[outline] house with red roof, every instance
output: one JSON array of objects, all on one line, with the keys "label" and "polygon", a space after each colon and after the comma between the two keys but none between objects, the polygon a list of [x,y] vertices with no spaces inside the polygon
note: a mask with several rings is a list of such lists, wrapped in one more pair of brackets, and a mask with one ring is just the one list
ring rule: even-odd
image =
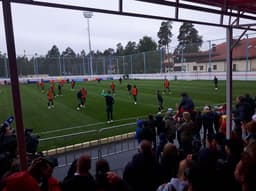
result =
[{"label": "house with red roof", "polygon": [[[196,53],[184,53],[183,63],[174,63],[172,71],[180,71],[182,70],[188,72],[210,72],[208,71],[217,72],[226,72],[226,53],[227,49],[226,46],[226,42],[221,43],[213,45],[211,50],[204,51]],[[234,45],[232,57],[233,58],[232,63],[232,70],[235,72],[256,71],[256,38],[249,38],[247,39],[242,39],[237,43],[236,39],[232,40]],[[170,65],[167,65],[165,60],[164,65],[170,72]]]}]

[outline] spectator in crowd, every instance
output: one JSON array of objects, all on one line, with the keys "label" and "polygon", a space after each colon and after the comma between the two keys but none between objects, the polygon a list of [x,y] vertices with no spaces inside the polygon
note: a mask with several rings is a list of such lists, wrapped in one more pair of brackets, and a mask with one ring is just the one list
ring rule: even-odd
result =
[{"label": "spectator in crowd", "polygon": [[[190,112],[188,113],[193,114],[194,109],[195,105],[194,107],[194,102],[192,100],[188,95],[188,94],[184,92],[185,93],[181,93],[181,101],[179,105],[177,103],[176,106],[176,114],[174,118],[178,121],[182,120],[182,116],[183,112]],[[191,117],[193,120],[193,115]]]},{"label": "spectator in crowd", "polygon": [[29,166],[27,171],[24,171],[16,172],[9,176],[6,180],[6,186],[4,190],[5,191],[18,191],[16,190],[23,191],[60,191],[60,187],[59,183],[56,179],[52,177],[52,174],[54,166],[56,166],[56,159],[51,158],[45,158],[39,157],[32,161],[31,165]]},{"label": "spectator in crowd", "polygon": [[228,139],[230,140],[226,140],[225,147],[225,151],[226,155],[225,159],[226,160],[218,159],[217,164],[217,174],[219,182],[219,185],[222,185],[220,190],[226,191],[228,190],[237,191],[241,191],[241,187],[237,181],[235,180],[234,171],[238,162],[239,162],[241,154],[243,151],[243,144],[241,140],[239,139]]},{"label": "spectator in crowd", "polygon": [[17,158],[17,139],[10,125],[4,122],[0,127],[0,180],[4,175],[5,177],[7,172],[9,174],[17,170],[16,164]]},{"label": "spectator in crowd", "polygon": [[166,135],[165,128],[165,122],[163,118],[164,118],[164,117],[161,112],[158,112],[155,117],[155,127],[156,125],[157,136],[160,136],[161,133],[165,133]]},{"label": "spectator in crowd", "polygon": [[61,191],[60,184],[60,183],[57,179],[52,176],[54,168],[57,166],[58,166],[58,162],[57,158],[50,157],[46,157],[45,160],[46,160],[46,164],[42,170],[42,175],[41,179],[42,183],[41,186],[41,191]]},{"label": "spectator in crowd", "polygon": [[86,190],[91,191],[96,191],[97,186],[95,181],[93,177],[90,173],[91,165],[91,159],[89,155],[84,154],[79,157],[76,163],[76,173],[68,179],[64,180],[61,185],[62,191],[74,191],[72,190],[78,191],[82,191]]},{"label": "spectator in crowd", "polygon": [[23,172],[18,172],[14,173],[7,178],[6,183],[6,187],[2,190],[5,191],[40,191],[40,187],[39,187],[38,183],[35,178],[34,179],[28,171],[21,171]]},{"label": "spectator in crowd", "polygon": [[178,171],[179,157],[178,151],[176,146],[175,145],[171,143],[167,143],[164,147],[160,159],[160,165],[162,181],[161,183],[165,183],[171,180],[171,178],[176,177]]},{"label": "spectator in crowd", "polygon": [[206,148],[210,150],[210,151],[214,153],[216,160],[219,159],[225,159],[225,135],[221,133],[218,133],[214,134],[209,134],[207,135]]},{"label": "spectator in crowd", "polygon": [[234,120],[235,124],[234,131],[237,137],[241,139],[242,137],[242,133],[241,124],[244,122],[248,123],[247,122],[251,121],[251,117],[252,117],[250,114],[250,107],[249,102],[248,104],[243,96],[237,96],[236,99],[236,104],[234,114]]},{"label": "spectator in crowd", "polygon": [[164,190],[173,191],[187,191],[189,186],[187,178],[185,175],[185,171],[191,167],[192,167],[192,161],[190,160],[184,159],[179,163],[179,167],[177,177],[171,178],[170,182],[166,184],[161,185],[157,190],[158,191],[166,191]]},{"label": "spectator in crowd", "polygon": [[194,109],[194,103],[190,97],[189,97],[187,93],[185,93],[185,92],[181,94],[182,99],[181,100],[180,104],[178,106],[178,111],[182,113],[186,111],[187,112],[191,113]]},{"label": "spectator in crowd", "polygon": [[249,95],[248,93],[244,95],[245,103],[246,101],[249,105],[249,115],[252,116],[255,114],[255,105],[256,107],[255,102],[253,99],[250,95],[250,93]]},{"label": "spectator in crowd", "polygon": [[104,159],[101,159],[96,162],[96,173],[95,178],[97,186],[97,191],[132,191],[131,187],[120,177],[115,173],[110,171],[109,163]]},{"label": "spectator in crowd", "polygon": [[138,118],[136,122],[137,126],[136,129],[135,137],[137,140],[139,145],[141,141],[141,136],[142,130],[144,126],[144,120],[139,118],[139,120]]},{"label": "spectator in crowd", "polygon": [[172,108],[168,108],[168,111],[166,112],[165,123],[165,130],[167,137],[167,138],[170,143],[174,143],[174,139],[176,138],[176,121],[174,119],[173,112]]},{"label": "spectator in crowd", "polygon": [[160,171],[159,165],[154,154],[152,150],[152,143],[146,140],[143,140],[140,145],[139,149],[139,153],[135,154],[132,159],[125,167],[123,175],[123,179],[131,186],[134,191],[139,191],[143,190],[148,191],[155,191],[156,189],[159,185],[161,181],[160,180],[160,174],[159,169]]},{"label": "spectator in crowd", "polygon": [[97,186],[97,190],[110,190],[110,186],[107,179],[107,172],[111,171],[110,170],[109,164],[105,159],[101,159],[96,162],[96,172],[95,179]]},{"label": "spectator in crowd", "polygon": [[192,153],[192,144],[193,136],[195,135],[195,131],[194,124],[190,117],[190,113],[188,112],[184,112],[183,114],[183,118],[184,122],[178,127],[178,131],[180,134],[180,147],[183,151],[184,156],[185,156]]},{"label": "spectator in crowd", "polygon": [[161,155],[161,154],[163,151],[164,146],[168,143],[168,141],[165,133],[161,132],[163,133],[160,133],[159,138],[159,142],[158,140],[156,151],[156,156],[158,162],[159,160],[159,159]]},{"label": "spectator in crowd", "polygon": [[67,180],[74,176],[76,172],[77,160],[79,159],[74,159],[69,168],[66,176],[65,176],[63,181],[65,182]]},{"label": "spectator in crowd", "polygon": [[206,105],[204,108],[202,113],[201,114],[202,121],[203,127],[203,145],[206,146],[206,137],[207,133],[210,134],[214,134],[213,128],[214,120],[214,113],[211,111],[210,106]]},{"label": "spectator in crowd", "polygon": [[198,170],[201,177],[201,186],[202,190],[213,191],[217,189],[218,188],[217,183],[219,183],[219,181],[216,174],[216,167],[217,157],[215,152],[214,151],[207,148],[199,152],[199,158],[198,160],[199,168]]},{"label": "spectator in crowd", "polygon": [[251,145],[256,143],[256,122],[254,122],[253,120],[245,124],[242,125],[244,126],[242,126],[244,130],[246,135],[245,136],[243,140],[244,140],[245,145],[244,150],[246,151]]},{"label": "spectator in crowd", "polygon": [[144,126],[141,133],[141,140],[147,140],[153,143],[153,149],[156,150],[156,122],[153,115],[151,114],[149,114],[148,117],[148,119],[144,121]]},{"label": "spectator in crowd", "polygon": [[255,191],[256,189],[256,183],[255,179],[256,175],[256,144],[253,144],[248,148],[246,152],[243,153],[241,158],[237,165],[234,173],[235,175],[236,180],[240,183],[242,187],[242,191]]}]

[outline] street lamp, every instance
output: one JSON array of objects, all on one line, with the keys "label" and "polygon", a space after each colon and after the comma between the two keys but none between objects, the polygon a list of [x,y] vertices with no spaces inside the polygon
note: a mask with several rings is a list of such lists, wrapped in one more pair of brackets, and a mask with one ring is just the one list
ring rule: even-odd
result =
[{"label": "street lamp", "polygon": [[34,58],[34,75],[37,75],[38,73],[37,59],[37,53],[35,53]]},{"label": "street lamp", "polygon": [[4,55],[4,59],[5,69],[5,73],[7,79],[8,77],[8,73],[7,60],[7,54],[6,53],[2,54]]},{"label": "street lamp", "polygon": [[89,19],[92,18],[93,14],[93,12],[89,11],[84,11],[83,14],[84,18],[87,18],[88,32],[89,48],[89,53],[90,61],[89,61],[90,63],[90,67],[91,75],[93,75],[92,60],[91,45],[90,32],[90,28]]}]

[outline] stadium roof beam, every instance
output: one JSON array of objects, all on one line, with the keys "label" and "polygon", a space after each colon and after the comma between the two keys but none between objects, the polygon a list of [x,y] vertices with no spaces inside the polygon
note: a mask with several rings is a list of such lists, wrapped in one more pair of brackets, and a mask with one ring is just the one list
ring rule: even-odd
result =
[{"label": "stadium roof beam", "polygon": [[[119,3],[118,10],[111,10],[88,7],[54,3],[29,0],[0,0],[3,5],[3,12],[8,56],[10,63],[10,74],[11,80],[14,110],[16,119],[16,123],[18,142],[20,158],[22,166],[22,169],[26,169],[26,162],[24,146],[24,130],[23,126],[21,104],[20,99],[18,78],[16,56],[15,47],[13,26],[12,22],[11,3],[20,3],[29,5],[38,6],[84,11],[88,11],[102,13],[145,18],[152,19],[177,21],[178,22],[190,22],[196,24],[208,25],[212,26],[225,27],[227,31],[226,37],[227,39],[227,56],[226,60],[227,66],[227,81],[226,83],[227,87],[226,91],[227,113],[227,138],[230,138],[230,128],[232,123],[231,119],[232,95],[232,51],[231,44],[233,36],[233,29],[251,30],[256,31],[256,27],[255,23],[249,23],[256,20],[256,4],[255,0],[215,0],[217,1],[209,0],[166,0],[133,0],[138,2],[149,3],[153,6],[158,5],[175,8],[175,12],[174,17],[158,16],[159,15],[148,14],[129,12],[123,12],[123,0],[116,0]],[[200,21],[197,19],[191,20],[187,18],[183,19],[179,17],[179,13],[185,10],[193,10],[207,14],[211,13],[221,17],[219,23]],[[245,19],[247,24],[240,24],[240,19]],[[224,21],[225,17],[229,17],[229,22],[225,24]]]},{"label": "stadium roof beam", "polygon": [[[225,10],[219,10],[201,6],[203,5],[195,5],[180,3],[180,0],[176,0],[176,2],[173,2],[161,0],[136,0],[134,1],[151,3],[153,5],[162,5],[168,7],[173,7],[177,10],[174,17],[168,17],[150,14],[146,14],[131,12],[127,12],[123,11],[124,6],[123,5],[123,0],[119,0],[118,4],[119,10],[109,10],[90,7],[72,5],[56,3],[46,2],[27,0],[8,0],[14,3],[19,3],[23,4],[39,6],[55,8],[67,9],[84,11],[88,11],[108,14],[112,14],[126,16],[145,18],[151,19],[164,20],[168,20],[180,22],[190,22],[196,24],[225,27],[229,27],[231,24],[225,24],[221,22],[218,23],[195,20],[185,19],[180,18],[178,13],[182,12],[184,10],[191,10],[200,11],[206,14],[210,13],[218,15],[227,16],[231,19],[232,17],[242,19],[252,20],[256,20],[256,15],[247,15],[241,12],[235,12],[229,9]],[[233,28],[242,29],[248,29],[247,24],[240,25],[233,25]],[[250,30],[256,31],[256,24],[255,28],[250,28]],[[250,24],[251,27],[255,25]],[[192,2],[194,1],[189,1]]]}]

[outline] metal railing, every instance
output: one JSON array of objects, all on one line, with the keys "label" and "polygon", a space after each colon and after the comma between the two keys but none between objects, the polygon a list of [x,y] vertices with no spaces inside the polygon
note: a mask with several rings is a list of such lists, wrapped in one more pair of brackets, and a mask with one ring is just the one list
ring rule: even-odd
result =
[{"label": "metal railing", "polygon": [[[58,158],[59,162],[59,167],[70,165],[74,159],[80,155],[85,152],[89,154],[93,160],[95,160],[117,154],[137,149],[137,142],[134,137],[134,131],[130,131],[126,128],[129,127],[134,126],[133,130],[135,130],[135,123],[128,123],[125,124],[103,128],[96,130],[91,130],[58,136],[43,138],[42,137],[39,141],[40,146],[43,151],[42,151],[45,156],[53,156]],[[106,136],[110,134],[114,136]]]}]

